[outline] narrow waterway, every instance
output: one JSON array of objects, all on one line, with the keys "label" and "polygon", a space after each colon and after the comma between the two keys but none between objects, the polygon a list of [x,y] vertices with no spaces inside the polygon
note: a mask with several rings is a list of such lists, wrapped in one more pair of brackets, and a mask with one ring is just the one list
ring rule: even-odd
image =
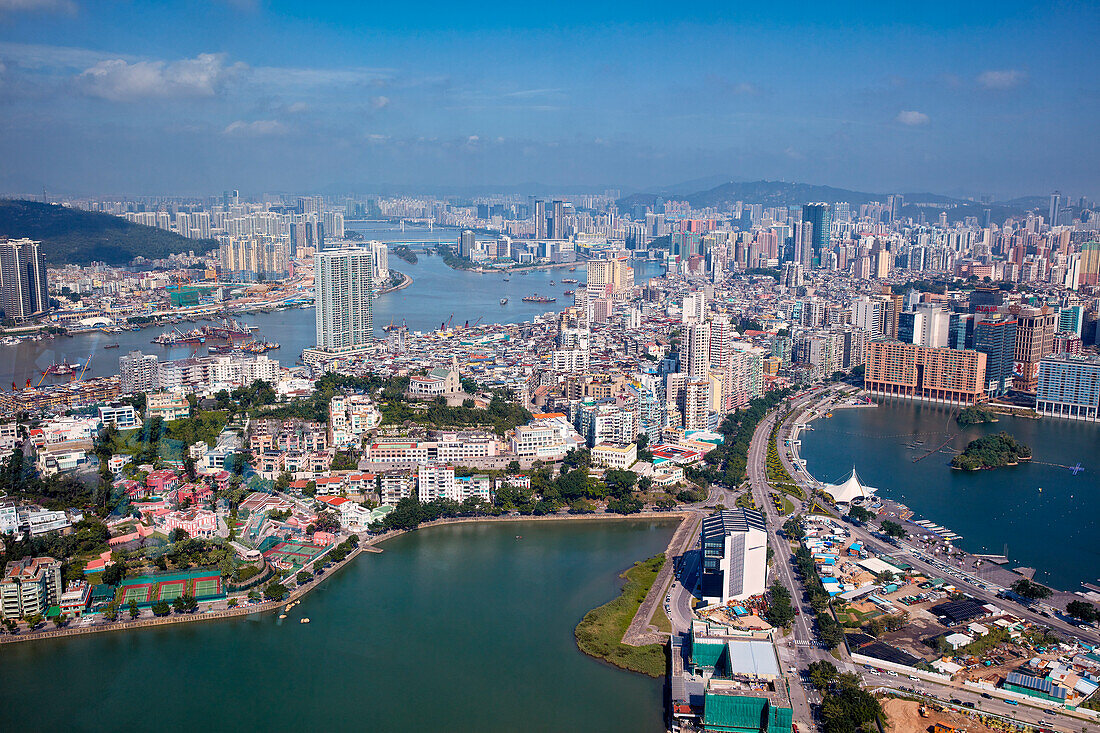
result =
[{"label": "narrow waterway", "polygon": [[572,630],[584,613],[617,595],[620,570],[664,550],[676,523],[620,520],[465,524],[438,527],[408,534],[385,543],[383,554],[365,554],[309,595],[281,622],[269,615],[5,646],[1,694],[7,730],[84,730],[156,728],[163,731],[226,730],[543,731],[662,731],[662,681],[618,670],[579,653]]},{"label": "narrow waterway", "polygon": [[[905,503],[921,516],[942,525],[962,536],[958,544],[971,552],[1001,554],[1006,548],[1013,564],[1037,568],[1036,579],[1066,590],[1079,590],[1081,582],[1098,583],[1100,569],[1100,424],[1052,419],[1035,420],[1002,416],[997,423],[960,428],[947,408],[902,401],[870,408],[836,410],[831,418],[814,421],[812,431],[802,432],[800,453],[813,477],[828,483],[844,480],[854,465],[864,483],[878,488],[882,496]],[[1032,448],[1033,461],[1013,467],[973,472],[951,470],[949,459],[975,438],[1004,430]],[[914,461],[953,436],[945,451]],[[1080,463],[1083,470],[1074,475],[1069,468]]]},{"label": "narrow waterway", "polygon": [[[375,333],[381,337],[383,325],[406,323],[411,330],[430,331],[449,321],[452,325],[525,322],[545,312],[556,312],[573,304],[573,297],[563,294],[579,285],[561,283],[562,278],[586,281],[585,266],[579,265],[574,273],[565,268],[506,274],[485,274],[451,269],[439,256],[420,254],[415,265],[390,254],[389,266],[414,278],[410,287],[379,296],[374,303]],[[21,389],[28,378],[36,385],[47,367],[61,361],[84,364],[90,361],[85,377],[107,376],[118,373],[118,357],[134,349],[156,354],[164,361],[207,353],[206,345],[161,346],[150,341],[168,328],[158,327],[116,334],[97,332],[0,346],[0,388],[9,389],[14,381]],[[266,352],[285,366],[294,365],[303,350],[316,344],[315,311],[310,307],[238,316],[240,321],[256,326],[256,337],[280,344],[280,349]],[[458,230],[445,228],[421,229],[371,222],[354,222],[348,227],[362,232],[364,238],[385,241],[457,241]],[[655,262],[637,262],[634,277],[639,284],[663,273],[663,265]],[[521,298],[535,293],[557,298],[554,303],[524,303]],[[46,384],[67,381],[67,377],[45,377]],[[105,348],[116,343],[118,348]]]}]

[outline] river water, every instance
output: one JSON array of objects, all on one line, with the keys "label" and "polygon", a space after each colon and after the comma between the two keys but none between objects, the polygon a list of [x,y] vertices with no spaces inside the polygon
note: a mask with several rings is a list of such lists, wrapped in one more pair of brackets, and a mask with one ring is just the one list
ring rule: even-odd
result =
[{"label": "river water", "polygon": [[662,681],[620,671],[578,652],[572,630],[584,613],[614,597],[621,582],[616,575],[632,563],[663,551],[675,525],[669,521],[589,521],[454,524],[411,533],[385,543],[383,554],[365,553],[302,600],[281,623],[273,614],[5,646],[1,692],[6,730],[85,730],[154,728],[161,731],[236,730],[638,731],[662,731]]},{"label": "river water", "polygon": [[[448,268],[439,256],[419,254],[417,265],[407,263],[390,253],[390,267],[414,278],[410,287],[378,296],[374,304],[375,333],[381,337],[383,325],[405,322],[412,330],[432,331],[453,318],[453,324],[476,323],[514,323],[532,320],[535,316],[572,305],[573,297],[563,295],[564,290],[577,288],[576,284],[561,284],[561,278],[587,280],[583,264],[570,274],[567,268],[528,271],[524,274],[482,274]],[[118,357],[134,350],[157,354],[162,361],[208,353],[205,346],[164,346],[151,343],[151,339],[168,328],[158,327],[115,334],[96,332],[74,336],[22,342],[13,346],[0,345],[0,388],[8,389],[14,381],[21,388],[28,378],[35,384],[49,365],[63,360],[83,364],[91,357],[85,377],[107,376],[118,373]],[[243,315],[237,319],[257,327],[256,336],[280,344],[281,348],[266,353],[286,366],[293,366],[303,350],[316,344],[315,313],[313,307]],[[348,227],[362,232],[365,238],[390,242],[457,241],[459,230],[450,228],[420,229],[373,222],[352,222]],[[663,273],[663,264],[645,261],[635,265],[635,279],[639,284]],[[521,298],[536,293],[558,298],[554,304],[524,303]],[[65,381],[65,377],[46,377],[46,383]],[[506,306],[499,303],[502,297],[509,298]],[[103,348],[118,342],[116,350]]]},{"label": "river water", "polygon": [[[1098,583],[1100,567],[1100,424],[1054,419],[1037,420],[1000,416],[997,423],[960,428],[945,408],[902,401],[871,408],[835,410],[832,418],[815,420],[812,431],[802,432],[800,454],[814,478],[831,483],[845,479],[854,465],[864,483],[878,488],[882,496],[907,504],[914,512],[963,536],[956,544],[971,552],[1001,554],[1006,548],[1013,565],[1037,568],[1036,579],[1066,590],[1078,590],[1080,582]],[[1016,466],[970,473],[949,468],[951,453],[937,452],[917,462],[912,461],[954,436],[947,447],[961,452],[971,439],[1004,430],[1032,448],[1033,461]],[[1075,475],[1067,468],[1080,463],[1084,470]]]}]

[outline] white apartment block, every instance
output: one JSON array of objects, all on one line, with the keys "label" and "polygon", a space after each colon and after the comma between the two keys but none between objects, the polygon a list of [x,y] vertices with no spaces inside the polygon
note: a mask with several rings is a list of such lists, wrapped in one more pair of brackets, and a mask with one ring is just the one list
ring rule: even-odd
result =
[{"label": "white apartment block", "polygon": [[316,334],[318,348],[330,352],[350,351],[373,342],[373,309],[372,304],[374,287],[372,253],[370,248],[350,247],[316,252],[314,258]]},{"label": "white apartment block", "polygon": [[418,468],[418,499],[422,504],[436,499],[447,498],[454,499],[457,493],[454,470],[453,466],[442,464],[424,464]]},{"label": "white apartment block", "polygon": [[417,497],[416,484],[416,477],[409,475],[395,474],[381,476],[381,504],[395,505],[402,499],[413,497]]}]

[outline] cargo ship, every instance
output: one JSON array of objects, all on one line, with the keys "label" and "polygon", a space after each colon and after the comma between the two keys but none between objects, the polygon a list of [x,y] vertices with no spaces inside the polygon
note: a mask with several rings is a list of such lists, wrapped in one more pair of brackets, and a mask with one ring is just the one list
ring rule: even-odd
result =
[{"label": "cargo ship", "polygon": [[577,279],[570,278],[566,278],[561,280],[561,283],[566,284],[574,284],[579,283]]},{"label": "cargo ship", "polygon": [[549,303],[556,302],[556,298],[554,297],[541,296],[537,294],[522,297],[522,301],[536,303]]}]

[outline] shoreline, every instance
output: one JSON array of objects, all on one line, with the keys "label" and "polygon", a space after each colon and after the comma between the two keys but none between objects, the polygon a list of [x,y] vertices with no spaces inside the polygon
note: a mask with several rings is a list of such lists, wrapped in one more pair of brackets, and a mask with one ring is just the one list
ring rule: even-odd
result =
[{"label": "shoreline", "polygon": [[[650,511],[627,515],[612,514],[520,516],[446,518],[424,523],[411,530],[397,530],[359,540],[359,545],[341,561],[305,586],[296,587],[280,601],[269,600],[253,605],[247,605],[202,613],[182,614],[172,613],[168,616],[109,622],[87,626],[52,628],[40,631],[21,631],[17,634],[3,633],[0,637],[0,645],[126,630],[223,619],[277,611],[288,604],[300,599],[364,552],[377,553],[384,551],[376,545],[410,532],[450,524],[487,522],[560,521],[620,521],[626,519],[672,519],[691,512],[658,512]],[[120,607],[120,618],[125,611]]]},{"label": "shoreline", "polygon": [[[882,503],[888,502],[898,509],[896,517],[890,517],[905,523],[911,524],[955,548],[971,558],[987,560],[992,556],[964,549],[956,543],[963,539],[950,529],[931,518],[917,513],[912,508],[900,501],[875,494],[875,498]],[[798,446],[795,442],[800,431],[791,434],[791,461],[814,484],[819,486],[823,483],[810,473],[804,459],[799,455]],[[815,421],[825,417],[824,413],[844,407],[880,406],[873,401],[870,405],[835,405],[824,410],[819,410],[817,415],[800,424],[808,426]],[[927,521],[932,523],[959,539],[947,540],[941,535],[917,524],[916,521]],[[1011,562],[1000,563],[988,562],[1003,571],[1021,577],[1027,577],[1010,568]],[[1043,585],[1052,589],[1056,595],[1076,595],[1074,591],[1067,591],[1043,582]],[[974,580],[989,583],[978,576],[974,576]],[[808,407],[799,417],[810,412]],[[963,470],[952,466],[950,470]],[[972,470],[986,470],[980,468]]]},{"label": "shoreline", "polygon": [[398,271],[402,275],[403,280],[400,284],[382,289],[378,293],[379,295],[399,291],[409,287],[413,282],[413,278],[404,272]]}]

